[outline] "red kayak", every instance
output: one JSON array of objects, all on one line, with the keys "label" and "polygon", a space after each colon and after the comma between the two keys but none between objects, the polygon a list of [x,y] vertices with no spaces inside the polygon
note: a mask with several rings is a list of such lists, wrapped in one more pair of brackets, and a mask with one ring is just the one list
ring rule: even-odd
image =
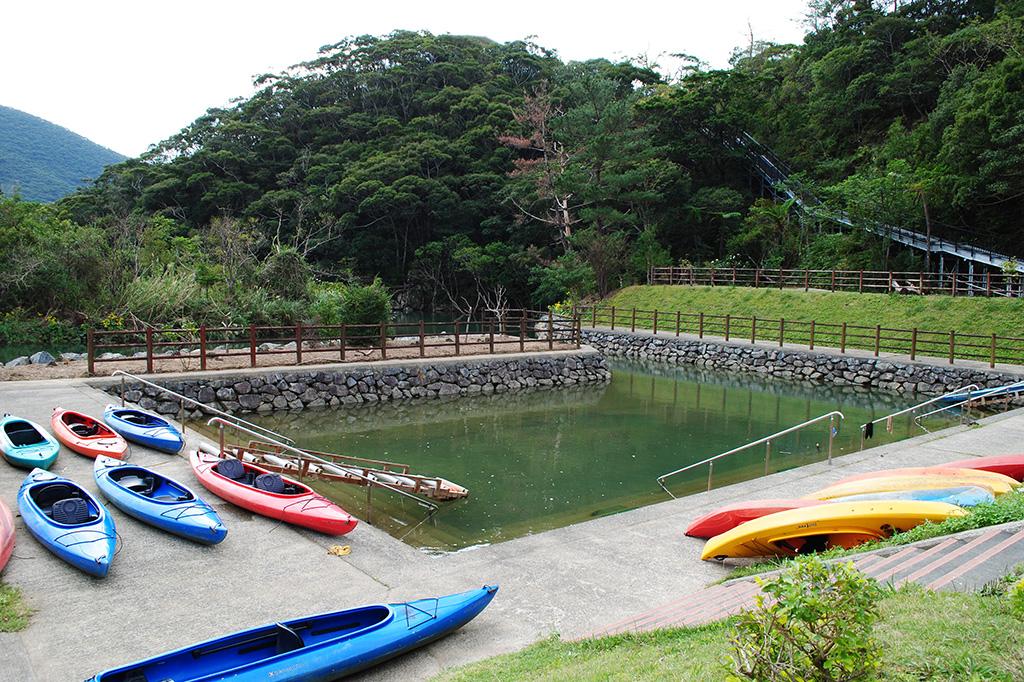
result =
[{"label": "red kayak", "polygon": [[969,458],[948,463],[941,466],[950,467],[983,470],[1004,475],[1024,483],[1024,454],[993,456]]},{"label": "red kayak", "polygon": [[301,483],[249,463],[233,458],[222,458],[211,454],[195,451],[190,454],[190,463],[201,484],[216,495],[234,504],[264,516],[332,535],[343,535],[353,530],[358,521],[340,507]]},{"label": "red kayak", "polygon": [[4,569],[12,553],[15,541],[15,535],[14,520],[10,510],[0,499],[0,573]]},{"label": "red kayak", "polygon": [[117,459],[123,459],[128,449],[127,441],[100,421],[81,413],[57,407],[54,411],[50,421],[54,435],[60,443],[77,453],[94,459],[98,456],[106,456]]},{"label": "red kayak", "polygon": [[688,536],[707,539],[728,531],[745,522],[775,513],[792,509],[814,506],[824,503],[820,500],[800,499],[788,499],[783,498],[756,500],[731,504],[717,509],[695,520],[684,533]]}]

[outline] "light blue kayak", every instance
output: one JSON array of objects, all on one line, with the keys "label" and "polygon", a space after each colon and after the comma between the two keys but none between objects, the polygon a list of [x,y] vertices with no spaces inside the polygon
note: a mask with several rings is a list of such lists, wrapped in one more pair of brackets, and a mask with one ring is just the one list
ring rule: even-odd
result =
[{"label": "light blue kayak", "polygon": [[160,529],[194,541],[206,544],[217,544],[226,537],[227,530],[216,512],[206,503],[185,486],[152,470],[109,457],[99,455],[94,462],[94,477],[98,487],[110,503],[132,517]]},{"label": "light blue kayak", "polygon": [[85,572],[98,577],[105,577],[115,554],[116,536],[114,521],[105,508],[82,488],[72,481],[42,469],[35,469],[24,480],[17,497],[19,511],[27,528],[44,547],[66,562]]},{"label": "light blue kayak", "polygon": [[981,504],[993,502],[995,498],[992,492],[984,488],[976,486],[964,486],[939,489],[900,491],[873,493],[868,493],[832,498],[828,502],[842,502],[888,500],[923,501],[943,502],[962,507],[971,507]]},{"label": "light blue kayak", "polygon": [[163,418],[149,412],[132,408],[123,408],[108,404],[103,415],[103,420],[112,429],[128,440],[163,452],[174,454],[180,451],[184,445],[184,438],[179,430]]},{"label": "light blue kayak", "polygon": [[6,414],[0,421],[0,446],[4,459],[14,466],[25,469],[49,469],[59,454],[60,446],[56,439],[42,427],[34,422]]},{"label": "light blue kayak", "polygon": [[87,682],[171,681],[176,682],[328,682],[360,671],[438,639],[468,623],[488,605],[497,591],[497,586],[487,586],[468,592],[401,603],[370,605],[352,609],[282,621],[234,633],[103,672],[91,678]]}]

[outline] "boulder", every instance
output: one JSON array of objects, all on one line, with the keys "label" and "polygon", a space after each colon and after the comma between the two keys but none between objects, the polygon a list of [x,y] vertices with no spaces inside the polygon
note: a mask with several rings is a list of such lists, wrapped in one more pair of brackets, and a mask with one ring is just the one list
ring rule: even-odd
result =
[{"label": "boulder", "polygon": [[14,367],[23,366],[31,364],[29,356],[19,356],[7,362],[4,366],[9,368]]},{"label": "boulder", "polygon": [[30,356],[30,360],[31,364],[52,365],[56,364],[55,358],[48,352],[44,350],[35,353]]}]

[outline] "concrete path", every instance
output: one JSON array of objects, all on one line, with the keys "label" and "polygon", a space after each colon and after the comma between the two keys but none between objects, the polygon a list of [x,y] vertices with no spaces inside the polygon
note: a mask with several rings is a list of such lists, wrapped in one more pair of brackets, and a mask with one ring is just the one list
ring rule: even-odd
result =
[{"label": "concrete path", "polygon": [[[34,613],[30,627],[17,635],[0,636],[0,681],[81,680],[104,668],[242,628],[276,620],[367,603],[434,595],[496,582],[502,587],[491,607],[461,632],[365,675],[366,680],[423,680],[444,668],[517,649],[556,632],[572,638],[631,615],[656,608],[673,595],[690,593],[726,575],[729,567],[698,561],[702,542],[682,536],[682,530],[692,519],[721,504],[743,499],[804,494],[852,473],[894,466],[932,465],[956,458],[1012,451],[1024,440],[1024,414],[1019,411],[990,418],[979,427],[953,429],[817,464],[713,491],[482,548],[437,557],[427,556],[365,523],[339,542],[352,545],[352,555],[338,559],[326,551],[340,540],[291,528],[232,507],[209,494],[203,496],[217,507],[230,529],[227,540],[217,547],[200,547],[157,531],[113,511],[123,543],[109,576],[104,581],[87,577],[52,556],[28,534],[19,518],[17,546],[2,579],[21,588]],[[0,382],[0,412],[12,412],[47,425],[52,408],[57,405],[98,415],[110,397],[80,381]],[[135,448],[132,458],[202,490],[195,481],[185,459]],[[91,474],[92,461],[64,451],[53,468],[95,492]],[[0,463],[0,495],[12,507],[24,472]],[[199,441],[192,432],[189,447]]]}]

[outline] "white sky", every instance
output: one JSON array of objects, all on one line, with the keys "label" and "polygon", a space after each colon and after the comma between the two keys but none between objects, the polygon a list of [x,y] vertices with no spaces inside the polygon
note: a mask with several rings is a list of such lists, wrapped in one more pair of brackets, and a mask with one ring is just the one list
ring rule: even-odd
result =
[{"label": "white sky", "polygon": [[748,21],[756,39],[800,43],[806,0],[649,0],[638,3],[518,0],[508,2],[448,0],[352,2],[311,0],[31,0],[6,4],[0,12],[0,103],[49,120],[124,154],[135,155],[177,131],[210,108],[253,93],[252,77],[314,58],[318,48],[352,34],[382,34],[398,29],[487,36],[501,42],[536,36],[536,42],[559,53],[564,60],[625,57],[683,52],[698,56],[715,67],[725,67],[732,48],[748,41]]}]

